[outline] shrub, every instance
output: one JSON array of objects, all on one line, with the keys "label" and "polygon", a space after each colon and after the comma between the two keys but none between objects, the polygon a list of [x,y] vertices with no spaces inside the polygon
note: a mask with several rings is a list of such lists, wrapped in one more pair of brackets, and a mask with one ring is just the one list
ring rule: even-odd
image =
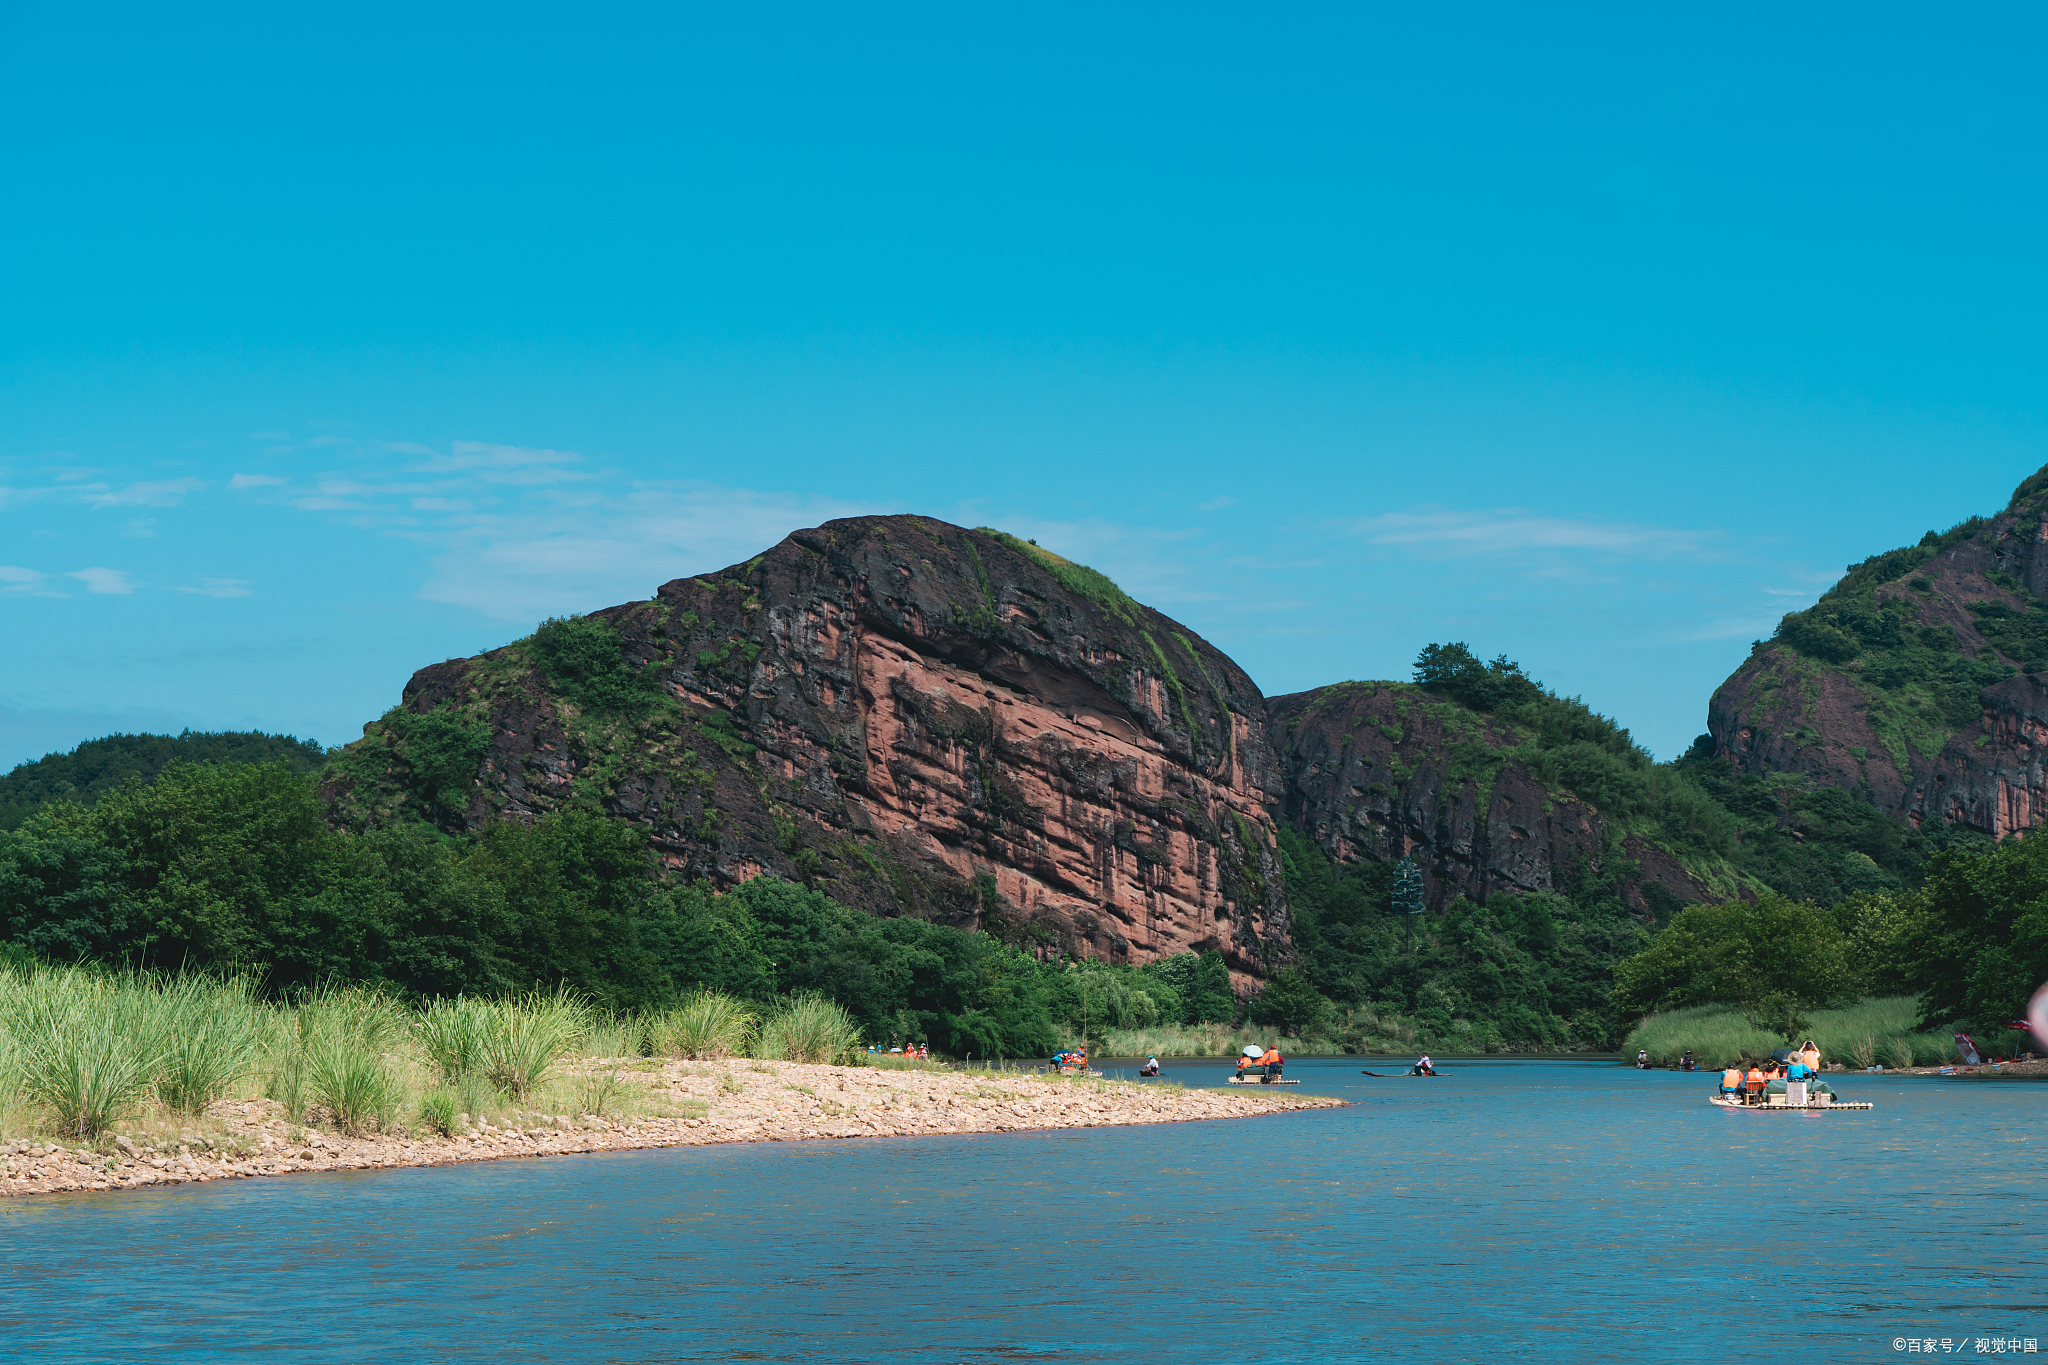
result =
[{"label": "shrub", "polygon": [[530,640],[528,646],[555,689],[584,710],[612,714],[629,714],[643,711],[659,697],[659,673],[628,658],[615,628],[599,617],[552,618],[542,623]]}]

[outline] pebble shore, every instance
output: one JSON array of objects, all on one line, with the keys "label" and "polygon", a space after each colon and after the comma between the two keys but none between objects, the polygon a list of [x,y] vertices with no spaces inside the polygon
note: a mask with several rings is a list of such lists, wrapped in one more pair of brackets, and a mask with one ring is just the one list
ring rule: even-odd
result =
[{"label": "pebble shore", "polygon": [[736,1060],[714,1063],[633,1064],[636,1112],[612,1116],[527,1114],[514,1126],[474,1125],[452,1137],[406,1133],[353,1137],[288,1121],[282,1106],[266,1099],[224,1099],[172,1134],[116,1132],[94,1146],[18,1138],[0,1144],[0,1196],[123,1189],[198,1181],[278,1176],[303,1172],[447,1165],[462,1162],[752,1141],[794,1141],[1030,1131],[1252,1117],[1343,1105],[1338,1099],[1262,1088],[1216,1091],[997,1072],[916,1071]]}]

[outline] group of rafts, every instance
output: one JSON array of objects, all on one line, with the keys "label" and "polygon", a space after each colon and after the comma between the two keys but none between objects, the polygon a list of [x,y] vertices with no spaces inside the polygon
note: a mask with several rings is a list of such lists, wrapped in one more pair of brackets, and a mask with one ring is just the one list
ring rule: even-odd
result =
[{"label": "group of rafts", "polygon": [[1819,1079],[1820,1051],[1810,1039],[1799,1047],[1774,1053],[1769,1062],[1731,1063],[1722,1073],[1719,1089],[1708,1101],[1718,1108],[1762,1112],[1849,1112],[1873,1110],[1869,1102],[1845,1102],[1836,1097],[1827,1082]]}]

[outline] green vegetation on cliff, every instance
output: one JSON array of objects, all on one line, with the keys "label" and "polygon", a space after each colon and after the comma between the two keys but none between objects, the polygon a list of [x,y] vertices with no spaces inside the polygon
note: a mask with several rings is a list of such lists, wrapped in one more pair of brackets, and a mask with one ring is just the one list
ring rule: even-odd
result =
[{"label": "green vegetation on cliff", "polygon": [[[1930,562],[1945,551],[1988,532],[1988,519],[1974,516],[1942,532],[1929,531],[1918,544],[1877,554],[1855,565],[1811,608],[1785,615],[1764,650],[1775,644],[1783,651],[1775,665],[1757,676],[1751,686],[1758,693],[1789,688],[1810,691],[1818,671],[1831,669],[1853,679],[1866,702],[1866,721],[1901,776],[1912,771],[1914,759],[1933,758],[1958,731],[1980,719],[1982,690],[2021,672],[2048,669],[2048,605],[2033,601],[2018,581],[1994,569],[1982,580],[2021,598],[2019,607],[1983,594],[1968,575],[1953,582]],[[2038,473],[2015,492],[2013,507],[2035,513],[2048,494]],[[1940,619],[1957,608],[1936,599],[1961,592],[1969,596],[1960,605],[1969,615]],[[1983,645],[1958,637],[1957,624],[1973,628]]]},{"label": "green vegetation on cliff", "polygon": [[1136,624],[1140,616],[1139,605],[1109,578],[1098,571],[1065,558],[1028,541],[990,527],[980,527],[974,532],[997,542],[1048,571],[1068,591],[1095,603],[1127,624]]}]

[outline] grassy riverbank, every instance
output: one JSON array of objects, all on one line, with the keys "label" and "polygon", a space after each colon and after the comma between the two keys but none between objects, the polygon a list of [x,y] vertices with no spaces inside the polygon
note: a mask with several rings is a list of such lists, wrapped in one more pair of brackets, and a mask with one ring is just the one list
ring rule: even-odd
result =
[{"label": "grassy riverbank", "polygon": [[[1956,1061],[1957,1050],[1949,1031],[1920,1031],[1915,999],[1907,996],[1869,998],[1846,1008],[1810,1012],[1810,1027],[1800,1036],[1813,1038],[1826,1060],[1860,1068],[1875,1064],[1894,1069]],[[1701,1066],[1722,1066],[1739,1057],[1760,1057],[1786,1045],[1784,1038],[1756,1027],[1741,1009],[1729,1006],[1705,1005],[1651,1014],[1638,1023],[1625,1040],[1624,1051],[1647,1050],[1655,1063],[1671,1064],[1690,1048]]]},{"label": "grassy riverbank", "polygon": [[635,1074],[668,1058],[705,1061],[733,1057],[825,1063],[858,1059],[861,1035],[843,1008],[817,997],[798,996],[763,1014],[716,993],[699,993],[668,1009],[640,1014],[601,1014],[568,991],[491,1000],[455,997],[409,1006],[363,988],[305,991],[282,1002],[262,999],[250,978],[117,972],[78,967],[29,966],[0,971],[0,1136],[44,1135],[97,1144],[114,1132],[176,1131],[228,1096],[272,1100],[293,1123],[315,1123],[346,1134],[439,1133],[528,1114],[607,1117],[657,1112],[661,1107]]}]

